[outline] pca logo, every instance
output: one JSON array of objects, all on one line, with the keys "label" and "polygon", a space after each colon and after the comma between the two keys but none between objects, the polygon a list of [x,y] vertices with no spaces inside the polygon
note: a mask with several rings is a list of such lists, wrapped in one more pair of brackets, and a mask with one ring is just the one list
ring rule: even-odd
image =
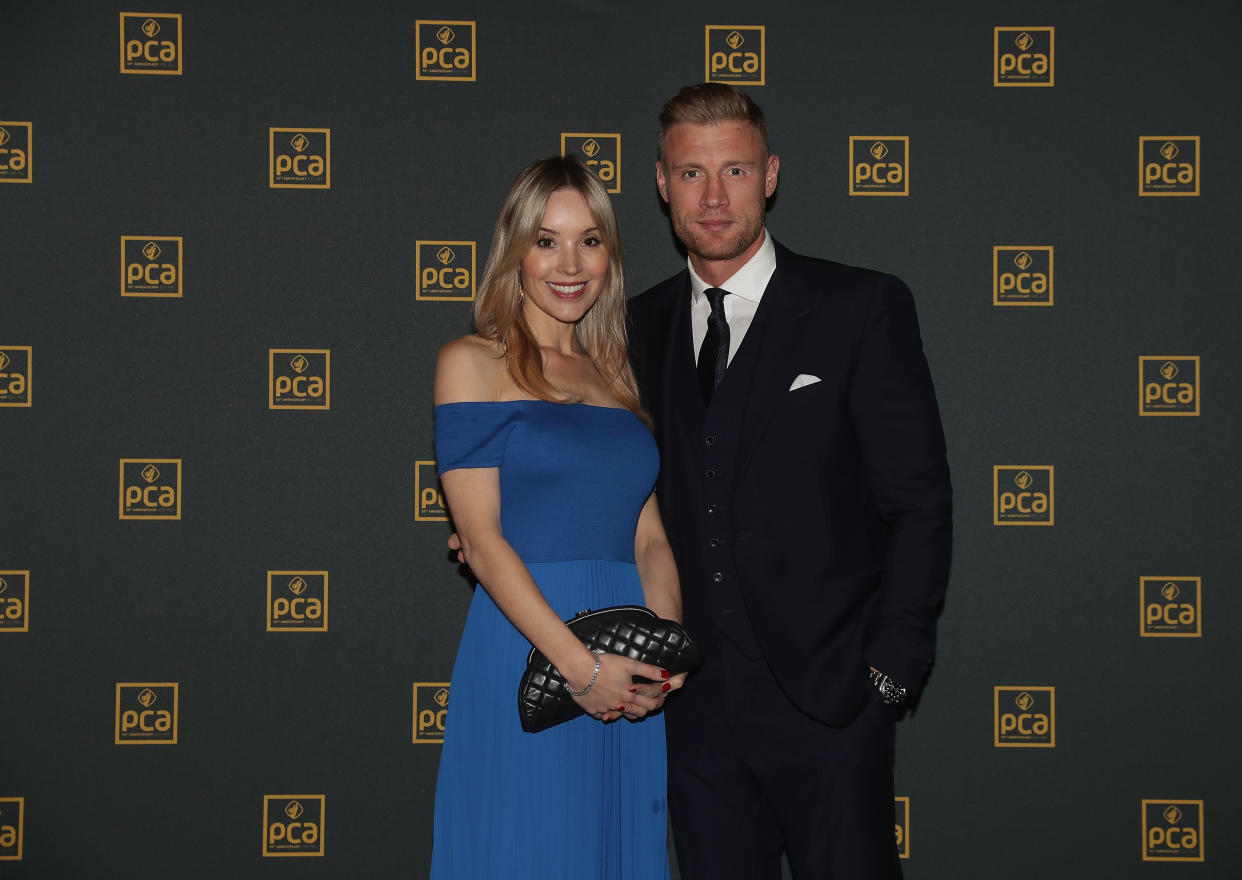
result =
[{"label": "pca logo", "polygon": [[416,241],[416,275],[417,279],[416,300],[439,301],[473,301],[475,296],[476,243],[472,241]]},{"label": "pca logo", "polygon": [[850,136],[850,180],[849,195],[854,196],[909,196],[909,138],[905,136]]},{"label": "pca logo", "polygon": [[121,49],[120,72],[124,74],[147,74],[178,75],[182,74],[181,29],[181,14],[164,14],[132,13],[120,12],[120,43]]},{"label": "pca logo", "polygon": [[32,403],[31,390],[32,346],[0,345],[0,407],[30,407]]},{"label": "pca logo", "polygon": [[0,797],[0,861],[20,861],[22,857],[24,830],[24,797]]},{"label": "pca logo", "polygon": [[1200,416],[1200,381],[1198,356],[1140,356],[1139,361],[1140,405],[1139,416]]},{"label": "pca logo", "polygon": [[330,349],[269,349],[269,410],[330,410]]},{"label": "pca logo", "polygon": [[120,459],[120,519],[152,519],[181,520],[181,481],[182,459]]},{"label": "pca logo", "polygon": [[0,182],[32,183],[32,122],[0,121]]},{"label": "pca logo", "polygon": [[476,82],[476,21],[441,21],[419,20],[415,22],[417,66],[416,79],[452,82]]},{"label": "pca logo", "polygon": [[1200,192],[1200,138],[1196,136],[1141,136],[1139,140],[1139,163],[1140,167],[1139,196],[1198,196]]},{"label": "pca logo", "polygon": [[174,682],[158,683],[118,683],[116,687],[115,744],[177,744],[178,738],[179,684]]},{"label": "pca logo", "polygon": [[324,853],[324,830],[326,795],[263,795],[263,834],[262,857],[322,857]]},{"label": "pca logo", "polygon": [[421,460],[416,462],[415,488],[416,500],[415,520],[421,522],[448,522],[448,513],[439,484],[435,460]]},{"label": "pca logo", "polygon": [[330,129],[307,128],[303,129],[271,127],[269,131],[269,188],[309,188],[330,189]]},{"label": "pca logo", "polygon": [[905,796],[895,797],[894,803],[895,811],[895,840],[899,858],[904,859],[910,859],[909,841],[910,821],[910,798]]},{"label": "pca logo", "polygon": [[1143,799],[1142,804],[1142,824],[1143,832],[1142,861],[1204,862],[1204,800]]},{"label": "pca logo", "polygon": [[155,236],[121,236],[121,297],[181,297],[183,293],[182,286],[182,265],[183,237]]},{"label": "pca logo", "polygon": [[10,571],[0,571],[0,633],[9,632],[29,632],[29,571]]},{"label": "pca logo", "polygon": [[413,743],[434,743],[438,744],[443,742],[450,690],[450,683],[422,683],[416,682],[413,686]]},{"label": "pca logo", "polygon": [[1050,246],[993,246],[993,305],[998,306],[1053,306],[1053,261],[1054,249]]},{"label": "pca logo", "polygon": [[328,571],[267,571],[267,631],[327,632],[328,628]]},{"label": "pca logo", "polygon": [[705,30],[706,52],[706,81],[736,85],[765,85],[765,44],[766,32],[764,26],[716,26],[708,25]]},{"label": "pca logo", "polygon": [[561,133],[561,156],[575,155],[591,169],[605,186],[608,193],[619,194],[621,190],[620,134],[611,134]]},{"label": "pca logo", "polygon": [[1008,687],[996,686],[994,690],[994,746],[1002,747],[1055,748],[1055,687]]},{"label": "pca logo", "polygon": [[1140,598],[1141,602],[1140,635],[1144,637],[1201,637],[1201,579],[1197,577],[1162,577],[1152,576],[1140,578]]},{"label": "pca logo", "polygon": [[1049,87],[1054,86],[1054,42],[1055,28],[1047,27],[1018,28],[1014,27],[995,27],[994,32],[994,87],[1032,86]]},{"label": "pca logo", "polygon": [[1050,526],[1054,524],[1053,466],[994,466],[994,525]]}]

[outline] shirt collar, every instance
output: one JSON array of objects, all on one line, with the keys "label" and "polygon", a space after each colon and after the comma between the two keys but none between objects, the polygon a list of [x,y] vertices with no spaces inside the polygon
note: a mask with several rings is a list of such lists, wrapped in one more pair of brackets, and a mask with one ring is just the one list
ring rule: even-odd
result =
[{"label": "shirt collar", "polygon": [[[772,238],[764,227],[764,242],[759,249],[750,259],[719,287],[733,294],[755,303],[759,302],[776,267],[775,252]],[[692,290],[692,300],[696,305],[702,300],[704,290],[712,286],[703,281],[697,274],[687,258]]]}]

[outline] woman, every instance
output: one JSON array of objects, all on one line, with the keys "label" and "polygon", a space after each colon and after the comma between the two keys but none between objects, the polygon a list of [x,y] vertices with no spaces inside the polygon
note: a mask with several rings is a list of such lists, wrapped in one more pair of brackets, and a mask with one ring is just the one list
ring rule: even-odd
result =
[{"label": "woman", "polygon": [[[657,449],[643,419],[626,351],[624,287],[617,225],[608,196],[599,181],[575,158],[552,157],[526,167],[505,197],[475,308],[476,333],[448,343],[439,354],[435,379],[436,451],[443,489],[469,566],[479,579],[459,647],[436,794],[432,879],[498,877],[651,880],[667,877],[664,730],[662,717],[647,718],[683,680],[658,668],[612,654],[594,655],[562,623],[579,611],[623,604],[645,604],[661,617],[681,620],[677,574],[651,490],[658,470]],[[561,671],[586,714],[537,734],[522,733],[517,712],[517,684],[533,644]],[[635,686],[633,675],[655,680],[655,685]]]}]

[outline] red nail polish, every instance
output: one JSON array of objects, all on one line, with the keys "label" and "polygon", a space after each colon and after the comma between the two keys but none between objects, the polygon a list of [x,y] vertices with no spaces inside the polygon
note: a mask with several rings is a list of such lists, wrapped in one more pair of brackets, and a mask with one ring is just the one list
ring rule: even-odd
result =
[{"label": "red nail polish", "polygon": [[630,693],[637,693],[637,688],[632,686],[629,690]]},{"label": "red nail polish", "polygon": [[666,682],[662,686],[662,692],[668,692],[671,688],[671,683]]},{"label": "red nail polish", "polygon": [[616,711],[621,712],[623,713],[625,709],[625,705],[621,705],[617,707]]},{"label": "red nail polish", "polygon": [[666,670],[661,670],[661,678],[663,679],[667,679],[670,677],[670,673]]}]

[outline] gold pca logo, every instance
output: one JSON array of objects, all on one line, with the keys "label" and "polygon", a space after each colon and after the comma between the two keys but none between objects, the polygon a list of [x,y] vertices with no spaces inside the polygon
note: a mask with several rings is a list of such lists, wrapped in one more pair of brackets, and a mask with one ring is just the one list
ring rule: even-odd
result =
[{"label": "gold pca logo", "polygon": [[1054,466],[994,466],[994,525],[1050,526],[1054,524]]},{"label": "gold pca logo", "polygon": [[328,571],[267,571],[267,631],[324,632],[328,631]]},{"label": "gold pca logo", "polygon": [[705,29],[705,49],[706,72],[705,81],[735,85],[765,85],[765,44],[766,34],[764,26],[732,26],[708,25]]},{"label": "gold pca logo", "polygon": [[591,169],[605,186],[607,192],[618,195],[621,191],[620,134],[610,133],[561,133],[561,156],[575,155]]},{"label": "gold pca logo", "polygon": [[909,843],[910,835],[910,798],[905,796],[900,796],[894,798],[895,816],[895,840],[898,853],[900,859],[910,859]]},{"label": "gold pca logo", "polygon": [[330,349],[269,349],[269,410],[330,410]]},{"label": "gold pca logo", "polygon": [[181,27],[181,14],[139,13],[120,12],[120,72],[124,74],[145,74],[178,75],[182,74]]},{"label": "gold pca logo", "polygon": [[1054,47],[1055,27],[994,27],[994,87],[1050,87],[1054,85]]},{"label": "gold pca logo", "polygon": [[1140,632],[1141,637],[1201,637],[1201,579],[1197,577],[1165,577],[1151,576],[1140,578],[1140,599],[1141,603]]},{"label": "gold pca logo", "polygon": [[419,522],[448,522],[448,513],[439,483],[435,460],[421,460],[416,462],[415,487],[416,503],[415,520]]},{"label": "gold pca logo", "polygon": [[431,683],[417,682],[413,684],[413,724],[412,743],[443,743],[450,691],[450,684],[446,682]]},{"label": "gold pca logo", "polygon": [[20,861],[22,857],[24,830],[24,797],[0,797],[0,861]]},{"label": "gold pca logo", "polygon": [[116,685],[115,744],[176,744],[178,739],[179,684],[175,682],[155,683],[118,683]]},{"label": "gold pca logo", "polygon": [[32,403],[31,388],[32,346],[0,345],[0,407],[30,407]]},{"label": "gold pca logo", "polygon": [[1140,416],[1200,416],[1200,376],[1198,356],[1140,356],[1139,361]]},{"label": "gold pca logo", "polygon": [[9,632],[29,632],[29,587],[30,571],[11,570],[9,571],[0,571],[0,633]]},{"label": "gold pca logo", "polygon": [[1053,261],[1054,249],[1050,246],[993,246],[993,305],[998,306],[1052,306],[1054,290],[1053,283]]},{"label": "gold pca logo", "polygon": [[32,131],[33,127],[32,122],[0,121],[0,182],[32,183]]},{"label": "gold pca logo", "polygon": [[1200,138],[1196,136],[1140,136],[1139,141],[1139,196],[1198,196],[1200,192]]},{"label": "gold pca logo", "polygon": [[322,857],[324,853],[324,830],[326,795],[263,795],[263,824],[262,857]]},{"label": "gold pca logo", "polygon": [[121,297],[164,297],[169,298],[182,296],[182,265],[183,237],[159,236],[121,236]]},{"label": "gold pca logo", "polygon": [[1143,832],[1142,861],[1204,862],[1204,800],[1142,799],[1142,826]]},{"label": "gold pca logo", "polygon": [[1011,687],[995,686],[994,691],[994,747],[1055,748],[1055,687]]},{"label": "gold pca logo", "polygon": [[445,21],[417,20],[415,24],[417,65],[416,79],[449,82],[475,82],[477,77],[476,54],[476,21]]},{"label": "gold pca logo", "polygon": [[182,459],[120,459],[120,519],[167,520],[181,520],[181,483]]},{"label": "gold pca logo", "polygon": [[473,301],[475,296],[476,241],[416,241],[416,300],[439,301]]},{"label": "gold pca logo", "polygon": [[330,189],[330,129],[269,127],[269,188],[303,188]]},{"label": "gold pca logo", "polygon": [[849,136],[850,170],[849,195],[854,196],[909,196],[909,138],[905,136]]}]

